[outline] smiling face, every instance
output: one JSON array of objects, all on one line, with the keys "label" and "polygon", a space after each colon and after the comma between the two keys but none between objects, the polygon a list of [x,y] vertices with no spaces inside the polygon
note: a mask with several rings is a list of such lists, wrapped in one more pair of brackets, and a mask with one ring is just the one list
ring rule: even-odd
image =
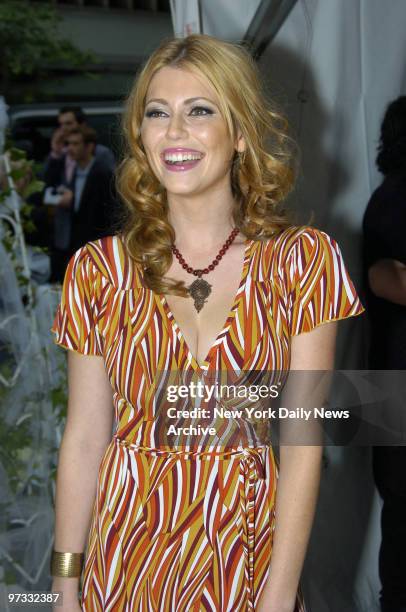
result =
[{"label": "smiling face", "polygon": [[169,194],[196,195],[214,188],[230,187],[230,171],[232,158],[236,148],[242,150],[244,146],[242,137],[234,144],[230,138],[226,121],[221,114],[218,96],[203,75],[198,77],[192,72],[178,68],[164,67],[157,72],[151,80],[147,93],[144,116],[141,126],[141,137],[148,160],[155,175]]}]

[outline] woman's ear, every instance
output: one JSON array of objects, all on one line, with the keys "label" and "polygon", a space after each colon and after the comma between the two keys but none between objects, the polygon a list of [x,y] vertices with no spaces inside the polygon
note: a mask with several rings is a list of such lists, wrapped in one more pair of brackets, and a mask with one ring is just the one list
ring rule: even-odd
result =
[{"label": "woman's ear", "polygon": [[236,141],[235,148],[238,153],[243,153],[246,149],[246,143],[245,139],[240,130],[238,130],[237,140]]}]

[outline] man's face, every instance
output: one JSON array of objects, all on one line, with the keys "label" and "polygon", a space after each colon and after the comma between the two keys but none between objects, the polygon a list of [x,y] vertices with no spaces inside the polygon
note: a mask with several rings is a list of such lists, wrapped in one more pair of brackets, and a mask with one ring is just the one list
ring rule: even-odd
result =
[{"label": "man's face", "polygon": [[58,121],[59,125],[62,130],[64,135],[67,136],[72,130],[77,128],[80,125],[77,121],[73,112],[67,112],[61,113],[58,117]]},{"label": "man's face", "polygon": [[89,147],[92,145],[86,145],[83,140],[83,136],[80,134],[71,134],[67,139],[68,148],[68,152],[71,157],[77,162],[81,162],[86,160],[88,156],[89,152]]}]

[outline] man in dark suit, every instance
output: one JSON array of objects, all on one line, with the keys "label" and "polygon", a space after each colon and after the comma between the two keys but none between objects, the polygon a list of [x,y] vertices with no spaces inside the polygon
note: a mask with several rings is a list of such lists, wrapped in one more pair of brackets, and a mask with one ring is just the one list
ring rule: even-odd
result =
[{"label": "man in dark suit", "polygon": [[113,232],[112,227],[116,206],[116,199],[114,187],[114,175],[110,168],[94,155],[97,138],[96,132],[88,126],[81,126],[71,131],[67,139],[68,152],[71,158],[75,160],[76,164],[72,180],[66,187],[60,198],[54,217],[54,247],[51,259],[52,274],[51,281],[62,281],[69,259],[76,250],[87,242],[96,239]]}]

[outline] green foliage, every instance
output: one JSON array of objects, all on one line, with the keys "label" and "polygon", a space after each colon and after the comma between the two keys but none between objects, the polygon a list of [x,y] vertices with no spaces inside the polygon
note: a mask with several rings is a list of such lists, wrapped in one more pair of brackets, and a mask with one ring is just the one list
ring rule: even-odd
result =
[{"label": "green foliage", "polygon": [[25,151],[24,151],[12,146],[9,141],[7,141],[6,146],[7,151],[10,157],[11,161],[19,161],[26,160],[26,155]]},{"label": "green foliage", "polygon": [[32,442],[29,432],[29,424],[27,419],[18,424],[10,424],[5,422],[4,419],[0,419],[0,462],[3,468],[6,472],[8,476],[8,483],[12,491],[16,493],[24,468],[25,462],[21,455],[21,451],[26,448],[29,448]]},{"label": "green foliage", "polygon": [[93,54],[80,51],[71,42],[60,35],[59,30],[60,17],[52,4],[48,2],[34,3],[24,0],[0,0],[0,46],[1,50],[0,59],[0,75],[3,85],[12,79],[23,76],[40,77],[45,75],[56,67],[65,66],[70,68],[82,65],[87,62],[95,61]]},{"label": "green foliage", "polygon": [[58,420],[62,421],[66,418],[67,414],[66,408],[67,404],[66,386],[62,387],[54,388],[51,392],[51,399],[54,411],[58,416]]},{"label": "green foliage", "polygon": [[[32,233],[36,229],[30,218],[30,214],[33,207],[25,201],[35,193],[42,191],[45,182],[36,179],[36,165],[34,160],[28,160],[26,152],[11,146],[7,151],[11,164],[11,170],[9,175],[19,189],[19,193],[24,203],[20,211],[24,233]],[[0,204],[8,198],[10,194],[10,189],[5,189],[0,192]]]},{"label": "green foliage", "polygon": [[17,576],[15,572],[8,568],[6,568],[4,572],[4,583],[7,585],[13,585],[17,583]]}]

